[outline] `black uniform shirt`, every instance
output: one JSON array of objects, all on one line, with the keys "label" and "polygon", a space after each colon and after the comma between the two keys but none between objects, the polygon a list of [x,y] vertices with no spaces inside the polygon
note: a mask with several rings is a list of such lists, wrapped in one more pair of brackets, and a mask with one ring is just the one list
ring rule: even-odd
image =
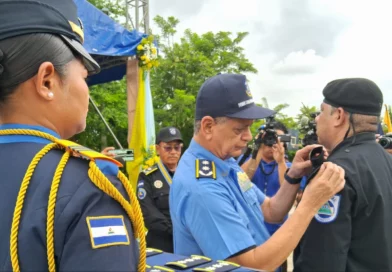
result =
[{"label": "black uniform shirt", "polygon": [[[138,196],[145,222],[146,228],[148,229],[147,240],[147,246],[163,250],[167,252],[173,252],[173,244],[172,225],[169,208],[169,196],[170,186],[156,163],[154,166],[140,173],[138,180]],[[171,178],[174,173],[170,172],[165,168]],[[162,163],[160,167],[164,167]]]},{"label": "black uniform shirt", "polygon": [[392,271],[392,158],[375,140],[375,133],[362,133],[355,136],[355,143],[352,145],[353,137],[347,139],[338,145],[329,156],[328,160],[341,166],[345,169],[346,184],[344,189],[321,208],[309,226],[296,251],[294,263],[295,272],[302,271]]}]

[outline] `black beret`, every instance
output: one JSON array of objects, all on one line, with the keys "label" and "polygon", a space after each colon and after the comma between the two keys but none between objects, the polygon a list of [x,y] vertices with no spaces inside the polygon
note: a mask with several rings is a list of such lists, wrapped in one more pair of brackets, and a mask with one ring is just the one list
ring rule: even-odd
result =
[{"label": "black beret", "polygon": [[373,81],[363,78],[347,78],[345,79],[337,79],[327,84],[323,91],[324,99],[324,103],[328,104],[334,107],[342,107],[346,112],[374,116],[379,116],[381,113],[383,102],[383,95],[380,89]]}]

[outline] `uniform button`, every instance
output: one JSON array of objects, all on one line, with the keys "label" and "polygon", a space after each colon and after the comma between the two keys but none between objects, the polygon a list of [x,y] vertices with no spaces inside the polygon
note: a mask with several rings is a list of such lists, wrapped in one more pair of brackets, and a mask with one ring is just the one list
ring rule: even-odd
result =
[{"label": "uniform button", "polygon": [[346,149],[345,152],[348,153],[351,151],[348,149]]}]

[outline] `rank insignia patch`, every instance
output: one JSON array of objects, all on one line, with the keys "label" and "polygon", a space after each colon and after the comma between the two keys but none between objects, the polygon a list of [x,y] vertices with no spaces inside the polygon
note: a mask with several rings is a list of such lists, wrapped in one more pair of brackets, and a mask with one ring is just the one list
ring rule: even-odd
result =
[{"label": "rank insignia patch", "polygon": [[196,172],[196,178],[211,178],[216,179],[216,171],[215,164],[213,161],[202,159],[197,159],[196,162],[196,168],[195,166]]}]

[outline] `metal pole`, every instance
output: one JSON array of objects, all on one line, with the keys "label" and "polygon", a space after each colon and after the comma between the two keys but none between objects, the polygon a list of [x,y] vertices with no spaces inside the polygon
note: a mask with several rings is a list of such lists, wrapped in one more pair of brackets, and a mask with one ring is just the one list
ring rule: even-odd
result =
[{"label": "metal pole", "polygon": [[135,0],[135,19],[136,23],[135,25],[136,31],[139,31],[139,23],[140,25],[139,18],[139,0]]},{"label": "metal pole", "polygon": [[145,2],[143,6],[144,20],[144,24],[145,32],[146,34],[150,34],[150,30],[149,19],[150,21],[149,14],[149,0],[145,0]]},{"label": "metal pole", "polygon": [[101,118],[107,128],[113,137],[117,144],[120,148],[120,149],[124,149],[123,148],[121,144],[113,132],[103,116],[100,111],[91,97],[91,95],[89,99],[90,101]]},{"label": "metal pole", "polygon": [[128,29],[129,23],[129,4],[128,0],[125,0],[125,14],[126,18],[125,27],[128,31],[129,27]]}]

